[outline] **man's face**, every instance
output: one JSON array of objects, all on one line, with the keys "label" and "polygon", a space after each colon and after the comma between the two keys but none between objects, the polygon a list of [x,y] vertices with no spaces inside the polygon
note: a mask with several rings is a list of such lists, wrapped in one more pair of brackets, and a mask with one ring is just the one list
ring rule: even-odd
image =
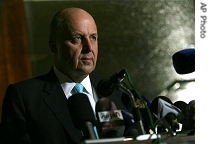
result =
[{"label": "man's face", "polygon": [[56,43],[56,47],[57,53],[55,54],[56,60],[56,65],[58,69],[71,78],[73,76],[79,72],[79,74],[83,74],[86,75],[92,72],[95,68],[97,60],[98,50],[98,39],[97,28],[95,23],[93,19],[89,15],[85,14],[84,15],[80,14],[81,15],[75,15],[67,16],[67,21],[68,29],[63,31],[60,35],[60,36]]}]

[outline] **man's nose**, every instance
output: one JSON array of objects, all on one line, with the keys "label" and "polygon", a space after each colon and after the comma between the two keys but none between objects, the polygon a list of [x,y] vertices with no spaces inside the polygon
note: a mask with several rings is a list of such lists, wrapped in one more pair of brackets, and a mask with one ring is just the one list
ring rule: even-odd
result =
[{"label": "man's nose", "polygon": [[86,38],[84,38],[83,41],[83,46],[82,51],[83,53],[87,53],[91,51],[92,51],[92,45],[90,39]]}]

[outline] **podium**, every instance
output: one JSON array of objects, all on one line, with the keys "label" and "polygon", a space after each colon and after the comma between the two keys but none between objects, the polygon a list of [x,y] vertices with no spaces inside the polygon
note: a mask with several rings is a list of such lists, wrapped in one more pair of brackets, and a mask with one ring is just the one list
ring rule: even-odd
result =
[{"label": "podium", "polygon": [[[185,133],[179,133],[175,136],[168,136],[168,135],[164,133],[165,134],[155,135],[144,135],[138,136],[134,138],[130,137],[127,137],[111,138],[95,140],[86,140],[82,143],[80,144],[195,144],[195,135],[188,135]],[[141,139],[139,138],[140,136],[141,138]]]}]

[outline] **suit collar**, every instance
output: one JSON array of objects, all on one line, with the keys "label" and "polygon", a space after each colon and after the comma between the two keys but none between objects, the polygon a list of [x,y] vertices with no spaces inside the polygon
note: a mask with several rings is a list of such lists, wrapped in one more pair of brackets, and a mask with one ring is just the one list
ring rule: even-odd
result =
[{"label": "suit collar", "polygon": [[61,124],[66,131],[75,142],[80,142],[80,138],[82,137],[81,132],[75,128],[68,109],[67,100],[65,95],[55,74],[52,68],[48,74],[47,74],[45,78],[46,78],[44,89],[44,91],[48,93],[48,95],[44,100],[47,105],[52,112],[53,112],[55,116]]}]

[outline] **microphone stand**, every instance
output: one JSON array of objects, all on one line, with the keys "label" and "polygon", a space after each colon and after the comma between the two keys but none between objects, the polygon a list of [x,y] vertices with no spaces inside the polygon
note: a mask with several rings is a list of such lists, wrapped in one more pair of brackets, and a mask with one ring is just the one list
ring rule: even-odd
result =
[{"label": "microphone stand", "polygon": [[160,118],[162,119],[158,119],[155,124],[155,133],[158,134],[158,129],[157,131],[159,125],[160,126],[164,126],[167,130],[167,131],[169,134],[169,136],[176,136],[177,134],[171,127],[165,119],[166,118]]},{"label": "microphone stand", "polygon": [[137,129],[140,135],[142,135],[146,134],[144,128],[142,120],[142,117],[140,112],[135,101],[135,99],[131,91],[127,88],[119,81],[119,82],[115,84],[115,85],[117,89],[122,91],[128,95],[130,99],[133,113],[135,124],[136,122]]}]

